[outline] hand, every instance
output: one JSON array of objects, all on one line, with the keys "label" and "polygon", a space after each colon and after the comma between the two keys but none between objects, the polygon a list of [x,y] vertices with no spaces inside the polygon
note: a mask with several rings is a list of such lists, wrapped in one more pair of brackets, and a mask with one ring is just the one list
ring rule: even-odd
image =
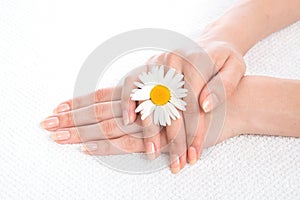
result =
[{"label": "hand", "polygon": [[[180,153],[180,162],[181,168],[185,165],[186,155],[182,150],[188,148],[188,159],[190,163],[195,163],[201,154],[201,148],[204,138],[204,133],[201,129],[201,120],[199,116],[200,109],[197,105],[199,104],[205,112],[209,112],[222,103],[228,97],[233,93],[245,71],[245,64],[241,53],[232,45],[226,42],[202,40],[200,43],[206,52],[184,52],[186,60],[177,55],[177,52],[171,53],[165,53],[151,58],[146,65],[163,65],[175,69],[179,73],[183,73],[185,82],[189,84],[185,86],[191,93],[184,100],[188,102],[186,110],[182,115],[184,119],[183,123],[179,121],[173,121],[172,126],[166,127],[167,131],[168,141],[174,144],[174,150],[169,153],[172,155]],[[135,87],[133,82],[138,81],[137,77],[140,71],[134,73],[126,78],[125,82],[122,94],[122,101],[123,119],[125,124],[129,124],[136,119],[136,114],[134,111],[136,107],[135,102],[130,99],[130,94]],[[148,124],[149,128],[144,130],[144,140],[147,153],[151,159],[155,158],[159,153],[160,147],[159,135],[153,135],[159,128],[149,124],[150,119],[146,119],[144,124]],[[189,126],[183,127],[185,122],[189,122]],[[196,66],[191,65],[191,63],[196,64]],[[186,134],[187,141],[184,139]],[[173,167],[178,169],[178,166]]]},{"label": "hand", "polygon": [[[40,125],[51,132],[51,138],[60,144],[64,144],[83,143],[82,150],[86,153],[92,155],[107,155],[122,154],[138,152],[145,152],[145,148],[142,136],[142,127],[137,124],[141,123],[138,117],[137,123],[126,126],[124,126],[122,122],[121,104],[121,88],[104,88],[106,89],[101,89],[92,94],[66,101],[59,105],[57,109],[62,110],[68,108],[68,107],[73,109],[53,115],[45,119]],[[228,112],[227,119],[222,131],[223,131],[218,142],[220,142],[227,138],[234,136],[232,131],[237,123],[234,123],[234,119],[230,117],[232,112]],[[168,146],[166,131],[166,129],[162,129],[159,133],[160,141],[162,146]],[[204,116],[206,122],[209,122],[211,112]],[[162,152],[168,152],[169,148],[165,148]],[[218,114],[218,111],[214,111],[214,114]]]},{"label": "hand", "polygon": [[[195,163],[200,156],[205,134],[199,113],[200,112],[199,103],[206,112],[212,110],[224,101],[226,96],[230,96],[237,85],[245,70],[245,66],[241,54],[230,44],[223,42],[207,42],[202,41],[201,44],[207,52],[213,63],[209,59],[205,52],[191,52],[185,53],[188,61],[199,64],[201,69],[196,68],[188,62],[177,55],[173,53],[164,54],[150,59],[147,64],[162,64],[169,67],[175,68],[177,72],[184,74],[188,90],[193,92],[184,99],[188,104],[185,112],[181,114],[186,122],[190,122],[188,126],[184,127],[184,122],[180,120],[173,121],[172,125],[166,128],[168,142],[171,147],[170,154],[173,158],[171,161],[174,172],[182,168],[186,163],[186,155],[185,151],[189,146],[187,154],[188,159],[191,164]],[[126,124],[132,123],[137,117],[134,111],[136,106],[135,102],[130,100],[130,94],[134,86],[133,82],[137,80],[137,76],[143,70],[139,70],[138,72],[126,78],[125,83],[127,87],[119,88],[117,94],[120,94],[122,89],[121,102],[122,111],[119,110],[119,116],[123,115],[123,119]],[[148,124],[151,120],[147,119],[141,122],[145,126],[147,123],[148,127],[143,129],[144,141],[147,153],[151,159],[159,155],[160,147],[161,147],[159,134],[153,135],[153,132],[158,133],[159,127]],[[93,98],[90,94],[89,96],[78,98],[83,101],[76,100],[76,104],[72,105],[65,103],[60,104],[55,111],[57,112],[68,111],[71,107],[74,109],[85,106],[90,105],[94,102]],[[96,94],[104,98],[103,100],[110,100],[102,94],[105,93],[100,89]],[[85,124],[95,123],[95,118],[92,122],[90,118],[85,118]],[[221,89],[224,83],[225,94]],[[216,69],[212,66],[215,62]],[[173,160],[181,162],[172,162]],[[207,80],[209,80],[208,84],[206,85]],[[220,76],[213,76],[217,74]]]}]

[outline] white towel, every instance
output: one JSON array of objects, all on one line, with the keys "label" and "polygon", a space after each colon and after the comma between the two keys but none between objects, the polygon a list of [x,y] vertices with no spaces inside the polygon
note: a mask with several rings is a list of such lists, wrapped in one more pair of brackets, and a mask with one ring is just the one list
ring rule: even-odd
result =
[{"label": "white towel", "polygon": [[[1,0],[0,5],[0,109],[1,113],[0,124],[0,199],[176,199],[300,199],[300,140],[295,138],[250,136],[242,136],[230,139],[210,149],[212,151],[193,166],[186,166],[184,170],[177,175],[172,175],[167,168],[148,174],[135,175],[119,172],[102,165],[95,158],[82,154],[76,145],[58,145],[49,139],[49,134],[39,128],[38,124],[60,102],[71,97],[75,80],[82,63],[89,53],[102,42],[119,33],[138,28],[150,27],[165,28],[196,37],[204,26],[219,15],[234,2],[230,0],[174,1],[113,1],[102,3],[98,1],[43,1]],[[300,21],[258,43],[246,56],[247,73],[297,79],[300,79]],[[130,155],[122,158],[123,162],[118,164],[126,166],[126,158],[129,162],[138,157]],[[145,160],[139,158],[136,162],[137,167],[144,165]]]}]

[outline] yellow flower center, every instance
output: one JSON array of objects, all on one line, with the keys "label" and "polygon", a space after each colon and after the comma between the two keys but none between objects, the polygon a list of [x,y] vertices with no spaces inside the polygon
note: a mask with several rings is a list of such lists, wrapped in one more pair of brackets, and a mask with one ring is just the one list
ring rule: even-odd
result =
[{"label": "yellow flower center", "polygon": [[150,93],[150,98],[152,102],[156,105],[163,105],[167,103],[170,99],[171,96],[170,91],[168,88],[162,85],[157,85],[155,86],[154,86]]}]

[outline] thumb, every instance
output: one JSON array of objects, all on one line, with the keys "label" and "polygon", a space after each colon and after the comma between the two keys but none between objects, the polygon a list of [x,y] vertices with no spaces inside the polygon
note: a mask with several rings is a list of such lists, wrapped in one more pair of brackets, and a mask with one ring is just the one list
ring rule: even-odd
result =
[{"label": "thumb", "polygon": [[202,108],[206,113],[211,111],[221,104],[235,91],[237,87],[239,82],[243,76],[245,72],[245,65],[244,61],[232,56],[230,56],[224,64],[220,71],[211,79],[201,91],[199,99],[199,103]]}]

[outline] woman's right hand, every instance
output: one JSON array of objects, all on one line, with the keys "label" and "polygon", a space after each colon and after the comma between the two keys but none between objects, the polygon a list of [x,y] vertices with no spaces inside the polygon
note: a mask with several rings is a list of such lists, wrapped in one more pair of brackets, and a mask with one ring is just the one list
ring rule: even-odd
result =
[{"label": "woman's right hand", "polygon": [[[222,104],[235,90],[240,80],[243,76],[245,72],[245,65],[242,54],[231,44],[223,41],[212,41],[204,40],[199,43],[205,51],[195,52],[191,51],[180,51],[186,56],[184,59],[177,54],[177,52],[165,53],[151,58],[146,65],[163,65],[176,70],[176,72],[184,74],[184,81],[189,84],[184,85],[190,92],[183,100],[187,102],[186,111],[181,113],[185,124],[190,123],[183,128],[179,128],[183,124],[179,121],[173,121],[171,126],[166,126],[166,133],[169,144],[173,143],[174,148],[170,149],[170,155],[176,155],[180,157],[173,160],[180,160],[179,165],[173,166],[176,172],[185,165],[187,156],[189,163],[195,163],[200,156],[204,138],[204,134],[199,117],[201,107],[207,113]],[[134,73],[125,79],[125,86],[122,92],[121,104],[123,112],[123,119],[125,124],[129,124],[135,121],[137,115],[135,114],[136,103],[130,99],[130,94],[135,87],[133,83],[138,80],[139,73]],[[160,128],[151,125],[149,129],[144,129],[144,142],[149,159],[153,159],[159,154],[160,146],[160,138],[158,134],[153,134],[153,131]],[[146,118],[147,124],[149,127],[149,119]],[[181,152],[187,149],[187,154]]]}]

